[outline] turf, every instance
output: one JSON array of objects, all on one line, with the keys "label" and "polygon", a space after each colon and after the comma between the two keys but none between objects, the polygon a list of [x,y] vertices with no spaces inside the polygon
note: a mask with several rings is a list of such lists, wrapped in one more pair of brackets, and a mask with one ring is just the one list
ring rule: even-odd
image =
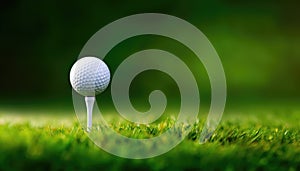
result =
[{"label": "turf", "polygon": [[[50,112],[39,117],[35,115],[24,114],[20,111],[9,115],[9,111],[1,111],[0,128],[0,170],[195,170],[193,169],[203,170],[300,170],[300,111],[297,105],[284,108],[277,108],[274,104],[268,107],[266,106],[253,106],[242,109],[238,108],[226,111],[222,121],[217,130],[206,144],[199,144],[198,140],[202,125],[202,121],[196,124],[192,125],[192,130],[184,141],[166,154],[154,158],[139,160],[135,160],[120,158],[107,153],[97,147],[87,136],[76,120],[72,111],[65,115],[54,115]],[[172,121],[171,119],[167,119],[159,124],[147,126],[138,126],[134,124],[122,123],[115,122],[111,123],[111,127],[128,136],[137,137],[148,137],[155,136],[166,130]],[[57,123],[58,119],[62,122]]]}]

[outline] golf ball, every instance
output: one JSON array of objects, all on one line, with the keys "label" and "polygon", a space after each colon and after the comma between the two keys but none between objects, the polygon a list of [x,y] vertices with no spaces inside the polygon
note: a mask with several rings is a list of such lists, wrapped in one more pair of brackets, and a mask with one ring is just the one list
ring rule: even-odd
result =
[{"label": "golf ball", "polygon": [[108,87],[110,80],[110,73],[109,69],[105,63],[100,59],[95,57],[86,57],[79,59],[72,67],[70,73],[70,82],[74,90],[80,94],[84,96],[94,96],[102,92]]}]

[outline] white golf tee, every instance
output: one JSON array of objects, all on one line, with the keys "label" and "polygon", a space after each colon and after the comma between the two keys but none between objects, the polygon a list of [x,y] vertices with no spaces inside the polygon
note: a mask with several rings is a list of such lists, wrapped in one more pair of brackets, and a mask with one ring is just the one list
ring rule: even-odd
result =
[{"label": "white golf tee", "polygon": [[95,97],[93,96],[87,96],[86,95],[85,100],[87,111],[87,132],[90,132],[92,127],[92,116],[93,108],[95,100]]}]

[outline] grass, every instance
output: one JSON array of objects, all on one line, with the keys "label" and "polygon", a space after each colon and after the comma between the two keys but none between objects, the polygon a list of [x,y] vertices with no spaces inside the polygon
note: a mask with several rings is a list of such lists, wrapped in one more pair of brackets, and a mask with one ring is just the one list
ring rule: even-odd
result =
[{"label": "grass", "polygon": [[[201,122],[192,126],[192,130],[183,142],[167,153],[154,158],[139,160],[135,160],[120,158],[107,153],[97,147],[87,136],[78,123],[73,115],[52,115],[51,112],[44,116],[37,115],[24,114],[20,111],[13,114],[9,115],[9,110],[1,112],[0,127],[0,170],[194,170],[194,169],[205,170],[300,170],[300,111],[297,105],[284,108],[273,105],[267,106],[261,106],[257,105],[227,110],[224,115],[223,119],[217,130],[208,142],[201,145],[197,143],[202,126]],[[166,130],[172,121],[171,119],[167,119],[159,124],[150,126],[150,127],[132,124],[115,122],[111,123],[111,127],[123,134],[133,137],[150,137],[155,136]]]}]

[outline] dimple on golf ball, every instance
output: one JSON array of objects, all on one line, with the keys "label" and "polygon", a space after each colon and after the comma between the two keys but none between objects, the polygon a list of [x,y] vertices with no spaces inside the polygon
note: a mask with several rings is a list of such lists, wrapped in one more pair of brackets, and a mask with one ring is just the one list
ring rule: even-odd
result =
[{"label": "dimple on golf ball", "polygon": [[105,63],[100,59],[95,57],[86,57],[79,59],[72,67],[70,73],[70,82],[74,90],[78,93],[84,96],[94,96],[102,92],[108,87],[110,80],[110,73],[109,69]]}]

